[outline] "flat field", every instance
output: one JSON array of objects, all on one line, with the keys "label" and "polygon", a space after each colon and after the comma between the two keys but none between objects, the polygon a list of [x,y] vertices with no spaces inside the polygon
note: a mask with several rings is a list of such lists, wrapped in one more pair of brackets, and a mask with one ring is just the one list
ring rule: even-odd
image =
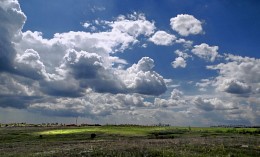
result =
[{"label": "flat field", "polygon": [[178,157],[183,156],[191,157],[195,156],[199,156],[238,157],[260,157],[260,138],[259,129],[251,128],[207,128],[185,127],[168,127],[146,126],[90,126],[86,127],[28,127],[6,128],[0,128],[0,157],[13,156],[17,157],[21,156],[28,157],[32,156],[51,157],[59,157],[74,156],[82,157],[103,156],[138,157],[159,156],[166,157],[174,156]]}]

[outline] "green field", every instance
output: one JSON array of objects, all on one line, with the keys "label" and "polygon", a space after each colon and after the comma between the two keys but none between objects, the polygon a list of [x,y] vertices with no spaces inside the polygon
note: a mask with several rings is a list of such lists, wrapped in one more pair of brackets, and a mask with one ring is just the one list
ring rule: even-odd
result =
[{"label": "green field", "polygon": [[[260,157],[260,138],[259,129],[251,128],[207,128],[185,127],[172,127],[138,126],[90,126],[88,127],[28,127],[6,128],[0,128],[0,156],[42,156],[46,157],[61,156],[77,156],[81,157],[98,156],[118,156],[122,157],[127,156],[201,156],[237,156]],[[91,134],[95,134],[97,136],[91,138]]]}]

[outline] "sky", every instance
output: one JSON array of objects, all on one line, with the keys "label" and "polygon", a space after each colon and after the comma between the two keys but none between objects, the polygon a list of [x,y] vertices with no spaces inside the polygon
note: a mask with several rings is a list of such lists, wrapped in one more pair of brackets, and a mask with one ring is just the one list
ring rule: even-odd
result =
[{"label": "sky", "polygon": [[260,34],[260,1],[256,0],[195,0],[166,0],[162,1],[152,0],[109,0],[76,0],[0,0],[0,123],[22,122],[31,123],[57,122],[62,123],[75,123],[76,117],[80,123],[121,124],[138,124],[149,125],[161,123],[179,126],[195,126],[226,125],[260,125]]}]

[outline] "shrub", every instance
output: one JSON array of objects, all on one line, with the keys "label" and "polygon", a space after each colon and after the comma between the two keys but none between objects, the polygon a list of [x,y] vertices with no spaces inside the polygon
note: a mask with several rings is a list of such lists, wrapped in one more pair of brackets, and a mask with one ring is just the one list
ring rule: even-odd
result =
[{"label": "shrub", "polygon": [[91,139],[94,139],[96,136],[96,134],[94,133],[91,134]]}]

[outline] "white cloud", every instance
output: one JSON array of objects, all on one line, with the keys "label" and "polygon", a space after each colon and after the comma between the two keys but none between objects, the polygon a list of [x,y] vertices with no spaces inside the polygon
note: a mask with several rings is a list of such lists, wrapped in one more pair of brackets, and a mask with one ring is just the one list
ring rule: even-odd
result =
[{"label": "white cloud", "polygon": [[130,19],[128,19],[123,16],[119,16],[119,18],[115,21],[109,24],[112,28],[112,32],[117,32],[126,33],[130,35],[131,36],[136,37],[142,34],[146,36],[149,36],[154,33],[155,27],[153,22],[147,21],[145,16],[143,15],[145,14],[139,14],[135,13],[130,15],[129,14]]},{"label": "white cloud", "polygon": [[214,110],[214,104],[219,100],[217,99],[204,99],[200,97],[195,97],[193,101],[193,104],[196,105],[197,108],[207,111],[210,111]]},{"label": "white cloud", "polygon": [[59,98],[54,101],[55,102],[37,103],[31,104],[28,108],[28,110],[35,112],[39,111],[40,112],[44,112],[45,115],[57,116],[70,117],[79,117],[77,116],[85,117],[89,117],[93,118],[101,116],[105,116],[110,115],[112,111],[109,107],[108,109],[109,106],[102,104],[95,105],[91,103],[88,99],[77,99],[63,98]]},{"label": "white cloud", "polygon": [[135,64],[127,70],[130,70],[128,71],[135,72],[142,71],[146,72],[144,71],[149,71],[153,69],[154,65],[154,60],[148,57],[143,57],[142,59],[141,57],[141,61],[140,59],[137,64]]},{"label": "white cloud", "polygon": [[92,119],[99,118],[105,116],[111,115],[111,114],[121,110],[131,110],[131,108],[140,107],[146,107],[144,99],[140,95],[134,94],[110,94],[96,93],[88,88],[86,93],[83,97],[77,98],[71,98],[57,97],[51,100],[47,100],[29,105],[28,109],[34,112],[39,110],[40,112],[44,111],[45,114],[50,115],[63,116],[67,117],[69,116],[74,117],[78,116],[87,117],[94,118]]},{"label": "white cloud", "polygon": [[[143,33],[145,36],[152,33],[154,28],[153,24],[145,19],[144,15],[133,15],[137,20],[129,19],[125,18],[120,20],[108,22],[104,23],[106,24],[111,25],[112,29],[104,32],[93,33],[83,32],[74,32],[58,33],[54,35],[54,38],[50,39],[43,39],[41,32],[34,32],[28,31],[23,33],[22,40],[16,44],[16,49],[21,56],[27,49],[32,49],[38,52],[40,56],[42,61],[46,68],[46,71],[53,73],[55,71],[53,67],[57,67],[61,61],[68,49],[73,49],[85,51],[91,53],[95,53],[102,57],[105,66],[111,66],[115,64],[126,64],[126,61],[117,57],[113,57],[108,54],[113,53],[119,51],[123,51],[131,46],[131,44],[134,44],[139,41],[136,38]],[[120,24],[125,24],[129,26],[128,30],[123,31],[118,28]],[[148,34],[147,33],[147,28],[149,31],[149,27],[153,27]],[[149,24],[146,27],[145,24]],[[139,25],[136,28],[135,25]],[[128,35],[130,34],[135,36]]]},{"label": "white cloud", "polygon": [[166,90],[166,85],[164,81],[163,77],[151,69],[154,67],[154,62],[151,58],[147,57],[144,57],[140,60],[139,60],[137,64],[134,64],[125,71],[121,71],[119,74],[120,78],[124,81],[124,83],[128,89],[141,94],[145,94],[149,95],[151,94],[155,95],[159,95],[165,92]]},{"label": "white cloud", "polygon": [[169,98],[176,100],[180,100],[183,96],[183,92],[177,89],[173,89],[173,91],[171,93],[171,97]]},{"label": "white cloud", "polygon": [[196,84],[196,86],[198,86],[200,91],[207,91],[208,88],[213,85],[215,81],[211,79],[201,79],[199,83],[198,81]]},{"label": "white cloud", "polygon": [[118,70],[115,68],[113,68],[109,65],[105,65],[105,64],[102,57],[95,53],[91,53],[84,51],[82,51],[68,50],[67,54],[64,57],[63,63],[60,67],[60,71],[64,71],[64,79],[72,77],[76,80],[79,81],[81,87],[83,88],[90,87],[96,91],[97,92],[107,92],[116,93],[126,91],[125,86],[118,76],[114,73]]},{"label": "white cloud", "polygon": [[175,61],[172,62],[173,69],[174,68],[179,68],[177,67],[185,68],[186,66],[187,65],[185,60],[183,59],[185,58],[179,57],[175,58]]},{"label": "white cloud", "polygon": [[217,65],[211,66],[207,66],[208,69],[217,70],[218,70],[219,74],[215,81],[214,86],[216,86],[219,91],[241,95],[245,94],[254,93],[260,86],[260,71],[259,73],[260,65],[260,60],[258,59],[246,57],[236,56],[228,54],[226,57],[227,63],[221,63]]},{"label": "white cloud", "polygon": [[224,91],[228,93],[235,94],[247,94],[251,92],[251,86],[250,86],[245,83],[238,80],[235,80],[225,79],[222,84],[219,85],[218,89],[222,91]]},{"label": "white cloud", "polygon": [[[114,68],[110,66],[105,66],[101,56],[96,55],[98,54],[81,51],[69,50],[65,56],[63,62],[59,68],[59,73],[62,77],[62,80],[58,80],[46,82],[43,83],[44,88],[44,92],[48,94],[55,95],[59,94],[61,95],[68,96],[71,94],[72,97],[81,95],[85,88],[92,88],[95,92],[106,93],[137,93],[149,95],[160,95],[166,91],[166,85],[162,76],[152,70],[154,66],[154,62],[151,58],[145,57],[141,59],[138,63],[133,65],[127,69]],[[62,82],[71,82],[64,86]],[[75,90],[69,90],[70,88]]]},{"label": "white cloud", "polygon": [[202,23],[197,19],[194,16],[186,14],[180,14],[175,17],[170,19],[170,24],[173,30],[177,31],[180,35],[185,36],[187,36],[191,34],[196,35],[194,34],[199,34],[203,32],[202,25]]},{"label": "white cloud", "polygon": [[165,99],[155,98],[154,101],[154,105],[160,108],[163,107],[163,108],[167,108],[171,106],[175,106],[178,104],[174,104],[174,103],[170,101]]},{"label": "white cloud", "polygon": [[187,105],[187,99],[188,98],[184,97],[183,92],[177,89],[173,89],[169,98],[165,99],[157,98],[154,99],[154,105],[157,107],[162,108],[160,107],[166,108],[171,107],[175,107],[175,108],[179,106],[179,107],[183,107],[183,106]]},{"label": "white cloud", "polygon": [[28,49],[32,49],[38,53],[40,57],[42,62],[45,66],[47,72],[52,74],[55,70],[54,68],[59,65],[69,45],[65,45],[63,41],[54,39],[47,40],[49,39],[44,39],[41,32],[35,32],[27,31],[22,33],[22,37],[20,41],[15,43],[15,48],[17,52],[19,55],[23,55],[26,51]]},{"label": "white cloud", "polygon": [[72,75],[76,78],[94,78],[98,76],[96,75],[99,75],[100,70],[104,70],[104,67],[102,57],[95,53],[90,53],[85,51],[81,51],[77,52],[76,50],[72,49],[70,49],[65,55],[63,59],[64,59],[64,64],[61,65],[61,68],[65,68],[65,71],[67,68],[71,68]]},{"label": "white cloud", "polygon": [[0,13],[1,22],[0,26],[3,34],[1,35],[6,35],[11,39],[17,35],[22,32],[20,32],[26,20],[26,16],[25,15],[21,10],[20,6],[17,0],[7,1],[9,0],[5,0],[0,2],[0,9],[1,15]]},{"label": "white cloud", "polygon": [[84,95],[86,89],[82,88],[79,83],[79,81],[73,78],[65,78],[61,80],[56,80],[44,81],[44,80],[39,82],[40,85],[39,90],[45,94],[49,96],[67,97],[80,97]]},{"label": "white cloud", "polygon": [[84,50],[90,52],[101,53],[99,52],[113,53],[117,51],[122,51],[129,47],[131,43],[132,44],[133,44],[138,41],[132,36],[128,35],[130,34],[114,31],[110,31],[112,32],[100,32],[96,33],[80,32],[70,32],[58,34],[58,33],[54,35],[54,41],[56,40],[65,45],[72,48],[76,47],[79,49]]},{"label": "white cloud", "polygon": [[186,59],[188,58],[192,58],[192,56],[182,51],[178,50],[177,49],[174,53],[180,57],[175,58],[175,59],[172,63],[173,68],[177,68],[180,67],[185,68],[187,66]]},{"label": "white cloud", "polygon": [[178,43],[183,44],[183,47],[186,48],[191,48],[193,44],[193,41],[189,40],[186,40],[182,38],[178,39],[174,42]]},{"label": "white cloud", "polygon": [[[126,18],[120,19],[120,18],[115,21],[108,21],[100,23],[104,25],[108,25],[111,29],[106,31],[93,33],[83,32],[73,32],[73,31],[62,33],[56,33],[53,38],[48,40],[43,38],[41,32],[34,32],[28,31],[23,33],[22,41],[16,44],[16,48],[19,52],[23,52],[27,49],[33,49],[38,52],[42,59],[44,63],[52,64],[59,63],[66,52],[67,49],[71,49],[82,50],[93,53],[97,53],[103,57],[109,57],[109,55],[104,53],[114,53],[120,51],[122,52],[126,49],[137,43],[138,41],[137,39],[139,35],[149,35],[153,33],[155,28],[154,24],[150,21],[146,20],[144,15],[132,15],[136,17],[136,20]],[[44,57],[49,57],[47,56],[52,56],[47,59]],[[44,54],[48,53],[48,55]],[[52,67],[55,65],[51,65]]]},{"label": "white cloud", "polygon": [[184,59],[191,58],[192,56],[182,51],[178,50],[177,49],[174,53],[178,55],[178,56],[183,58]]},{"label": "white cloud", "polygon": [[81,25],[85,28],[88,28],[92,25],[90,23],[86,22]]},{"label": "white cloud", "polygon": [[17,0],[10,1],[6,0],[0,2],[0,22],[1,20],[0,27],[0,35],[1,33],[0,40],[0,71],[11,71],[12,69],[13,60],[14,60],[16,53],[15,49],[13,47],[13,41],[19,41],[21,30],[25,22],[26,18],[24,14],[21,10],[19,4]]},{"label": "white cloud", "polygon": [[127,16],[119,16],[116,21],[98,21],[98,25],[104,25],[111,28],[106,31],[93,33],[85,32],[74,32],[56,33],[52,39],[44,39],[41,32],[36,32],[26,31],[21,34],[21,40],[16,42],[14,46],[18,53],[15,62],[17,74],[37,80],[39,80],[39,90],[47,95],[67,97],[78,97],[83,95],[86,88],[92,88],[95,92],[108,93],[138,93],[150,95],[158,95],[166,91],[166,86],[163,77],[151,69],[155,66],[153,60],[149,58],[144,58],[127,69],[123,68],[127,61],[111,54],[120,51],[122,52],[138,42],[137,38],[141,35],[149,36],[154,33],[155,28],[154,23],[147,20],[143,14],[135,13]]},{"label": "white cloud", "polygon": [[[4,95],[6,96],[10,95],[23,96],[31,96],[39,94],[34,87],[38,85],[34,83],[36,82],[32,80],[26,80],[25,78],[21,78],[18,76],[8,73],[1,73],[0,76],[0,95]],[[20,104],[15,104],[18,105]]]},{"label": "white cloud", "polygon": [[[257,115],[258,108],[252,104],[259,104],[260,101],[256,98],[249,101],[245,99],[232,99],[228,96],[218,95],[184,95],[180,90],[174,89],[171,94],[170,98],[156,98],[154,101],[154,105],[158,111],[171,113],[171,118],[180,121],[178,122],[183,122],[187,123],[186,119],[188,118],[192,125],[211,125],[216,123],[227,124],[249,124],[254,123],[259,119]],[[164,118],[157,118],[161,120],[166,120],[164,116]],[[153,110],[150,109],[150,113],[154,114]]]},{"label": "white cloud", "polygon": [[203,43],[199,45],[195,45],[194,47],[191,51],[191,52],[199,57],[211,62],[215,61],[215,60],[218,55],[218,46],[210,46],[207,44]]},{"label": "white cloud", "polygon": [[157,31],[150,39],[149,37],[149,41],[150,41],[157,45],[163,45],[168,46],[166,45],[171,45],[176,38],[175,36],[167,33],[168,32],[162,31]]},{"label": "white cloud", "polygon": [[18,54],[15,59],[15,67],[16,73],[21,74],[19,75],[25,76],[29,78],[36,79],[49,79],[47,72],[46,72],[44,64],[41,62],[40,57],[38,53],[32,49],[29,49],[25,51],[24,54],[20,55]]},{"label": "white cloud", "polygon": [[192,101],[193,104],[197,106],[196,107],[202,110],[208,111],[217,110],[231,110],[238,109],[234,104],[229,102],[225,102],[217,98],[204,98],[197,96],[199,97],[195,97]]}]

